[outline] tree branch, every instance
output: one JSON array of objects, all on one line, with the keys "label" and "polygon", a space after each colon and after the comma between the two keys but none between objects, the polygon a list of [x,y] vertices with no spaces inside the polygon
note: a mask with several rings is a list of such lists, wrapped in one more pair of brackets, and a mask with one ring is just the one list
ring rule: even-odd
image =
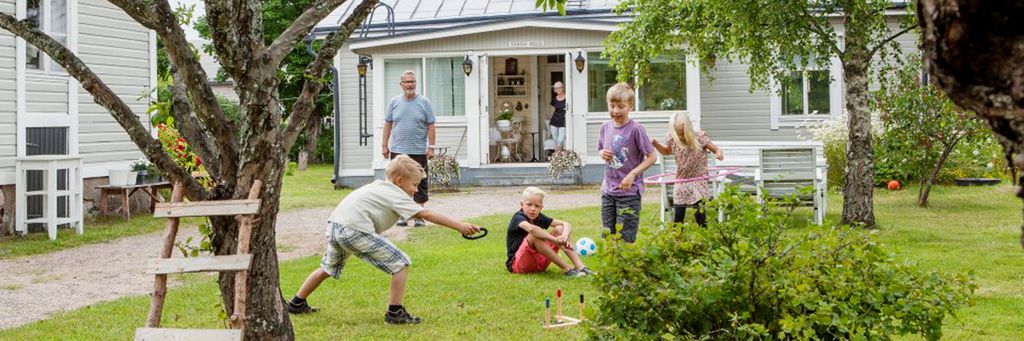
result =
[{"label": "tree branch", "polygon": [[235,24],[230,13],[234,10],[231,1],[223,0],[204,0],[205,11],[213,47],[217,55],[217,59],[221,68],[227,72],[232,78],[236,78],[241,75],[241,68],[244,62],[242,61],[243,57],[240,53],[239,43],[235,31]]},{"label": "tree branch", "polygon": [[189,197],[195,199],[206,199],[209,194],[194,178],[175,163],[163,149],[160,142],[150,137],[150,133],[142,124],[135,113],[81,60],[73,53],[61,44],[36,28],[34,23],[29,21],[19,21],[14,17],[8,14],[0,12],[0,27],[23,39],[43,51],[66,70],[68,74],[80,82],[81,86],[93,96],[95,102],[108,110],[142,152],[173,180],[182,182]]},{"label": "tree branch", "polygon": [[[822,39],[824,37],[830,37],[824,30],[815,20],[817,17],[812,16],[808,10],[808,6],[802,6],[804,15],[808,24],[808,28]],[[827,47],[837,56],[842,56],[842,49],[841,51],[835,41]]]},{"label": "tree branch", "polygon": [[220,178],[219,165],[220,167],[219,153],[209,135],[205,133],[204,127],[200,123],[194,115],[192,115],[190,105],[187,100],[186,90],[181,77],[180,73],[177,72],[177,68],[172,65],[172,74],[174,82],[170,89],[172,96],[171,114],[175,121],[175,125],[179,128],[183,136],[191,145],[203,162],[208,173],[215,179]]},{"label": "tree branch", "polygon": [[869,55],[873,56],[877,52],[884,47],[884,46],[898,37],[918,27],[918,24],[913,25],[909,26],[885,39],[869,50]]},{"label": "tree branch", "polygon": [[296,44],[312,30],[314,26],[326,17],[335,9],[346,2],[348,0],[321,0],[313,4],[308,8],[297,18],[293,22],[284,32],[273,41],[266,52],[271,61],[270,64],[274,65],[278,65],[290,51],[294,48]]},{"label": "tree branch", "polygon": [[285,129],[282,141],[285,151],[289,151],[315,107],[315,99],[323,88],[322,78],[325,71],[344,43],[365,19],[377,4],[379,0],[365,0],[356,7],[353,12],[338,29],[327,36],[322,43],[317,57],[305,71],[305,80],[301,94],[292,107],[292,111],[285,123]]}]

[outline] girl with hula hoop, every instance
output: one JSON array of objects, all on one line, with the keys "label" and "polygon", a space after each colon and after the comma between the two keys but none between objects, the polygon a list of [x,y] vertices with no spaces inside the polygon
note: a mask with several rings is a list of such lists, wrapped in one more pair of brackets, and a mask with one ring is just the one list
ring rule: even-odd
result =
[{"label": "girl with hula hoop", "polygon": [[664,146],[652,137],[652,143],[657,151],[664,155],[674,155],[677,168],[675,175],[675,181],[666,181],[673,183],[674,223],[682,224],[688,206],[696,209],[694,215],[697,223],[702,227],[706,227],[705,201],[710,198],[708,186],[708,179],[712,177],[708,174],[707,157],[708,152],[714,153],[717,160],[724,160],[721,149],[713,143],[704,131],[694,131],[691,121],[686,113],[676,112],[669,123],[669,127]]}]

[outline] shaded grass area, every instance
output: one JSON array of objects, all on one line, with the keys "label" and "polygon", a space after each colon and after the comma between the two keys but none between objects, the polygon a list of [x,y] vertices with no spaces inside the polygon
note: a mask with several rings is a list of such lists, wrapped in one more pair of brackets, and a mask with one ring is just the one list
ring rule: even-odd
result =
[{"label": "shaded grass area", "polygon": [[[410,311],[427,319],[424,324],[415,326],[385,326],[382,320],[388,293],[388,277],[362,261],[352,260],[340,281],[328,280],[310,299],[311,304],[321,308],[320,313],[292,317],[298,339],[347,339],[362,340],[395,339],[435,340],[466,339],[580,339],[585,336],[581,327],[548,332],[541,328],[543,300],[561,286],[567,296],[566,302],[573,301],[583,292],[588,298],[587,316],[593,317],[597,293],[586,279],[565,279],[553,268],[543,275],[513,276],[503,270],[505,225],[514,208],[509,213],[471,220],[491,229],[492,235],[479,241],[466,241],[450,230],[437,227],[410,230],[409,240],[396,243],[414,259],[405,303]],[[962,309],[957,317],[945,319],[945,340],[1024,340],[1024,322],[1017,317],[1024,308],[1024,252],[1018,243],[1021,220],[1021,202],[1013,196],[1014,188],[1005,185],[997,187],[935,187],[929,210],[915,207],[915,188],[895,192],[875,191],[876,215],[880,224],[874,238],[900,258],[940,272],[973,271],[977,288],[974,306]],[[52,339],[127,339],[143,324],[150,298],[143,296],[106,302],[0,333],[1,340]],[[213,277],[192,276],[182,286],[171,290],[164,324],[168,327],[197,328],[221,328],[218,293]],[[552,216],[572,222],[576,228],[575,237],[599,237],[599,209],[592,207],[548,212]],[[290,298],[307,274],[318,266],[319,257],[309,257],[281,263],[282,293]],[[650,229],[657,214],[657,205],[646,205],[640,239]],[[829,220],[840,220],[841,196],[831,194]],[[592,256],[584,260],[599,272],[602,268]],[[565,309],[576,315],[577,303],[567,303]],[[796,213],[810,216],[810,211],[800,210]]]},{"label": "shaded grass area", "polygon": [[[48,253],[79,246],[106,242],[126,237],[151,233],[163,229],[166,219],[153,219],[150,212],[139,212],[128,221],[116,216],[106,216],[85,222],[84,235],[78,235],[72,230],[59,230],[56,241],[50,241],[45,233],[35,233],[24,236],[19,235],[0,237],[0,259],[4,259]],[[335,191],[330,181],[333,165],[312,165],[305,171],[298,171],[293,175],[284,177],[280,208],[282,212],[299,209],[318,207],[331,207],[337,204],[350,190]],[[186,224],[195,224],[201,220],[186,220]],[[169,197],[169,193],[165,193],[164,197]]]}]

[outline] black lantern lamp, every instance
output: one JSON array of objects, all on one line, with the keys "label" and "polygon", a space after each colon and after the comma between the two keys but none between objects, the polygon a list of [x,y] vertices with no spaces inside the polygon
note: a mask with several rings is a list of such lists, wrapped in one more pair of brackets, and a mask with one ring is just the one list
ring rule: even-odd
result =
[{"label": "black lantern lamp", "polygon": [[465,57],[464,61],[462,64],[463,70],[466,76],[468,76],[472,73],[473,67],[473,63],[470,59],[468,53]]},{"label": "black lantern lamp", "polygon": [[585,59],[582,55],[582,51],[579,51],[577,56],[574,60],[575,65],[578,72],[582,73],[583,72],[586,60]]},{"label": "black lantern lamp", "polygon": [[366,76],[368,66],[371,61],[368,57],[364,56],[360,56],[359,59],[357,66],[358,75],[362,78]]}]

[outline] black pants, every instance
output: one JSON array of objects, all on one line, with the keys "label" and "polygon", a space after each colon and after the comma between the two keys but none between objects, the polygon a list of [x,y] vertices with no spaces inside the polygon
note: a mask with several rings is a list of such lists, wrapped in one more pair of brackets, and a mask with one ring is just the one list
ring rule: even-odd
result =
[{"label": "black pants", "polygon": [[[639,195],[627,196],[614,196],[606,194],[602,194],[602,200],[601,213],[603,229],[602,238],[607,232],[612,234],[619,233],[622,235],[622,240],[628,243],[634,243],[637,237],[639,222],[639,216],[641,208],[641,198]],[[617,230],[616,225],[621,223],[621,229]]]},{"label": "black pants", "polygon": [[677,224],[682,224],[685,218],[686,213],[686,209],[689,207],[695,208],[695,212],[694,214],[696,222],[702,227],[707,228],[706,219],[705,206],[703,200],[699,200],[699,201],[693,204],[689,205],[674,205],[674,217],[673,221]]},{"label": "black pants", "polygon": [[[414,202],[421,204],[425,203],[429,200],[428,191],[429,178],[425,178],[419,183],[417,191],[413,196]],[[391,160],[400,155],[406,155],[421,165],[425,173],[428,174],[428,162],[427,155],[405,154],[391,152]]]}]

